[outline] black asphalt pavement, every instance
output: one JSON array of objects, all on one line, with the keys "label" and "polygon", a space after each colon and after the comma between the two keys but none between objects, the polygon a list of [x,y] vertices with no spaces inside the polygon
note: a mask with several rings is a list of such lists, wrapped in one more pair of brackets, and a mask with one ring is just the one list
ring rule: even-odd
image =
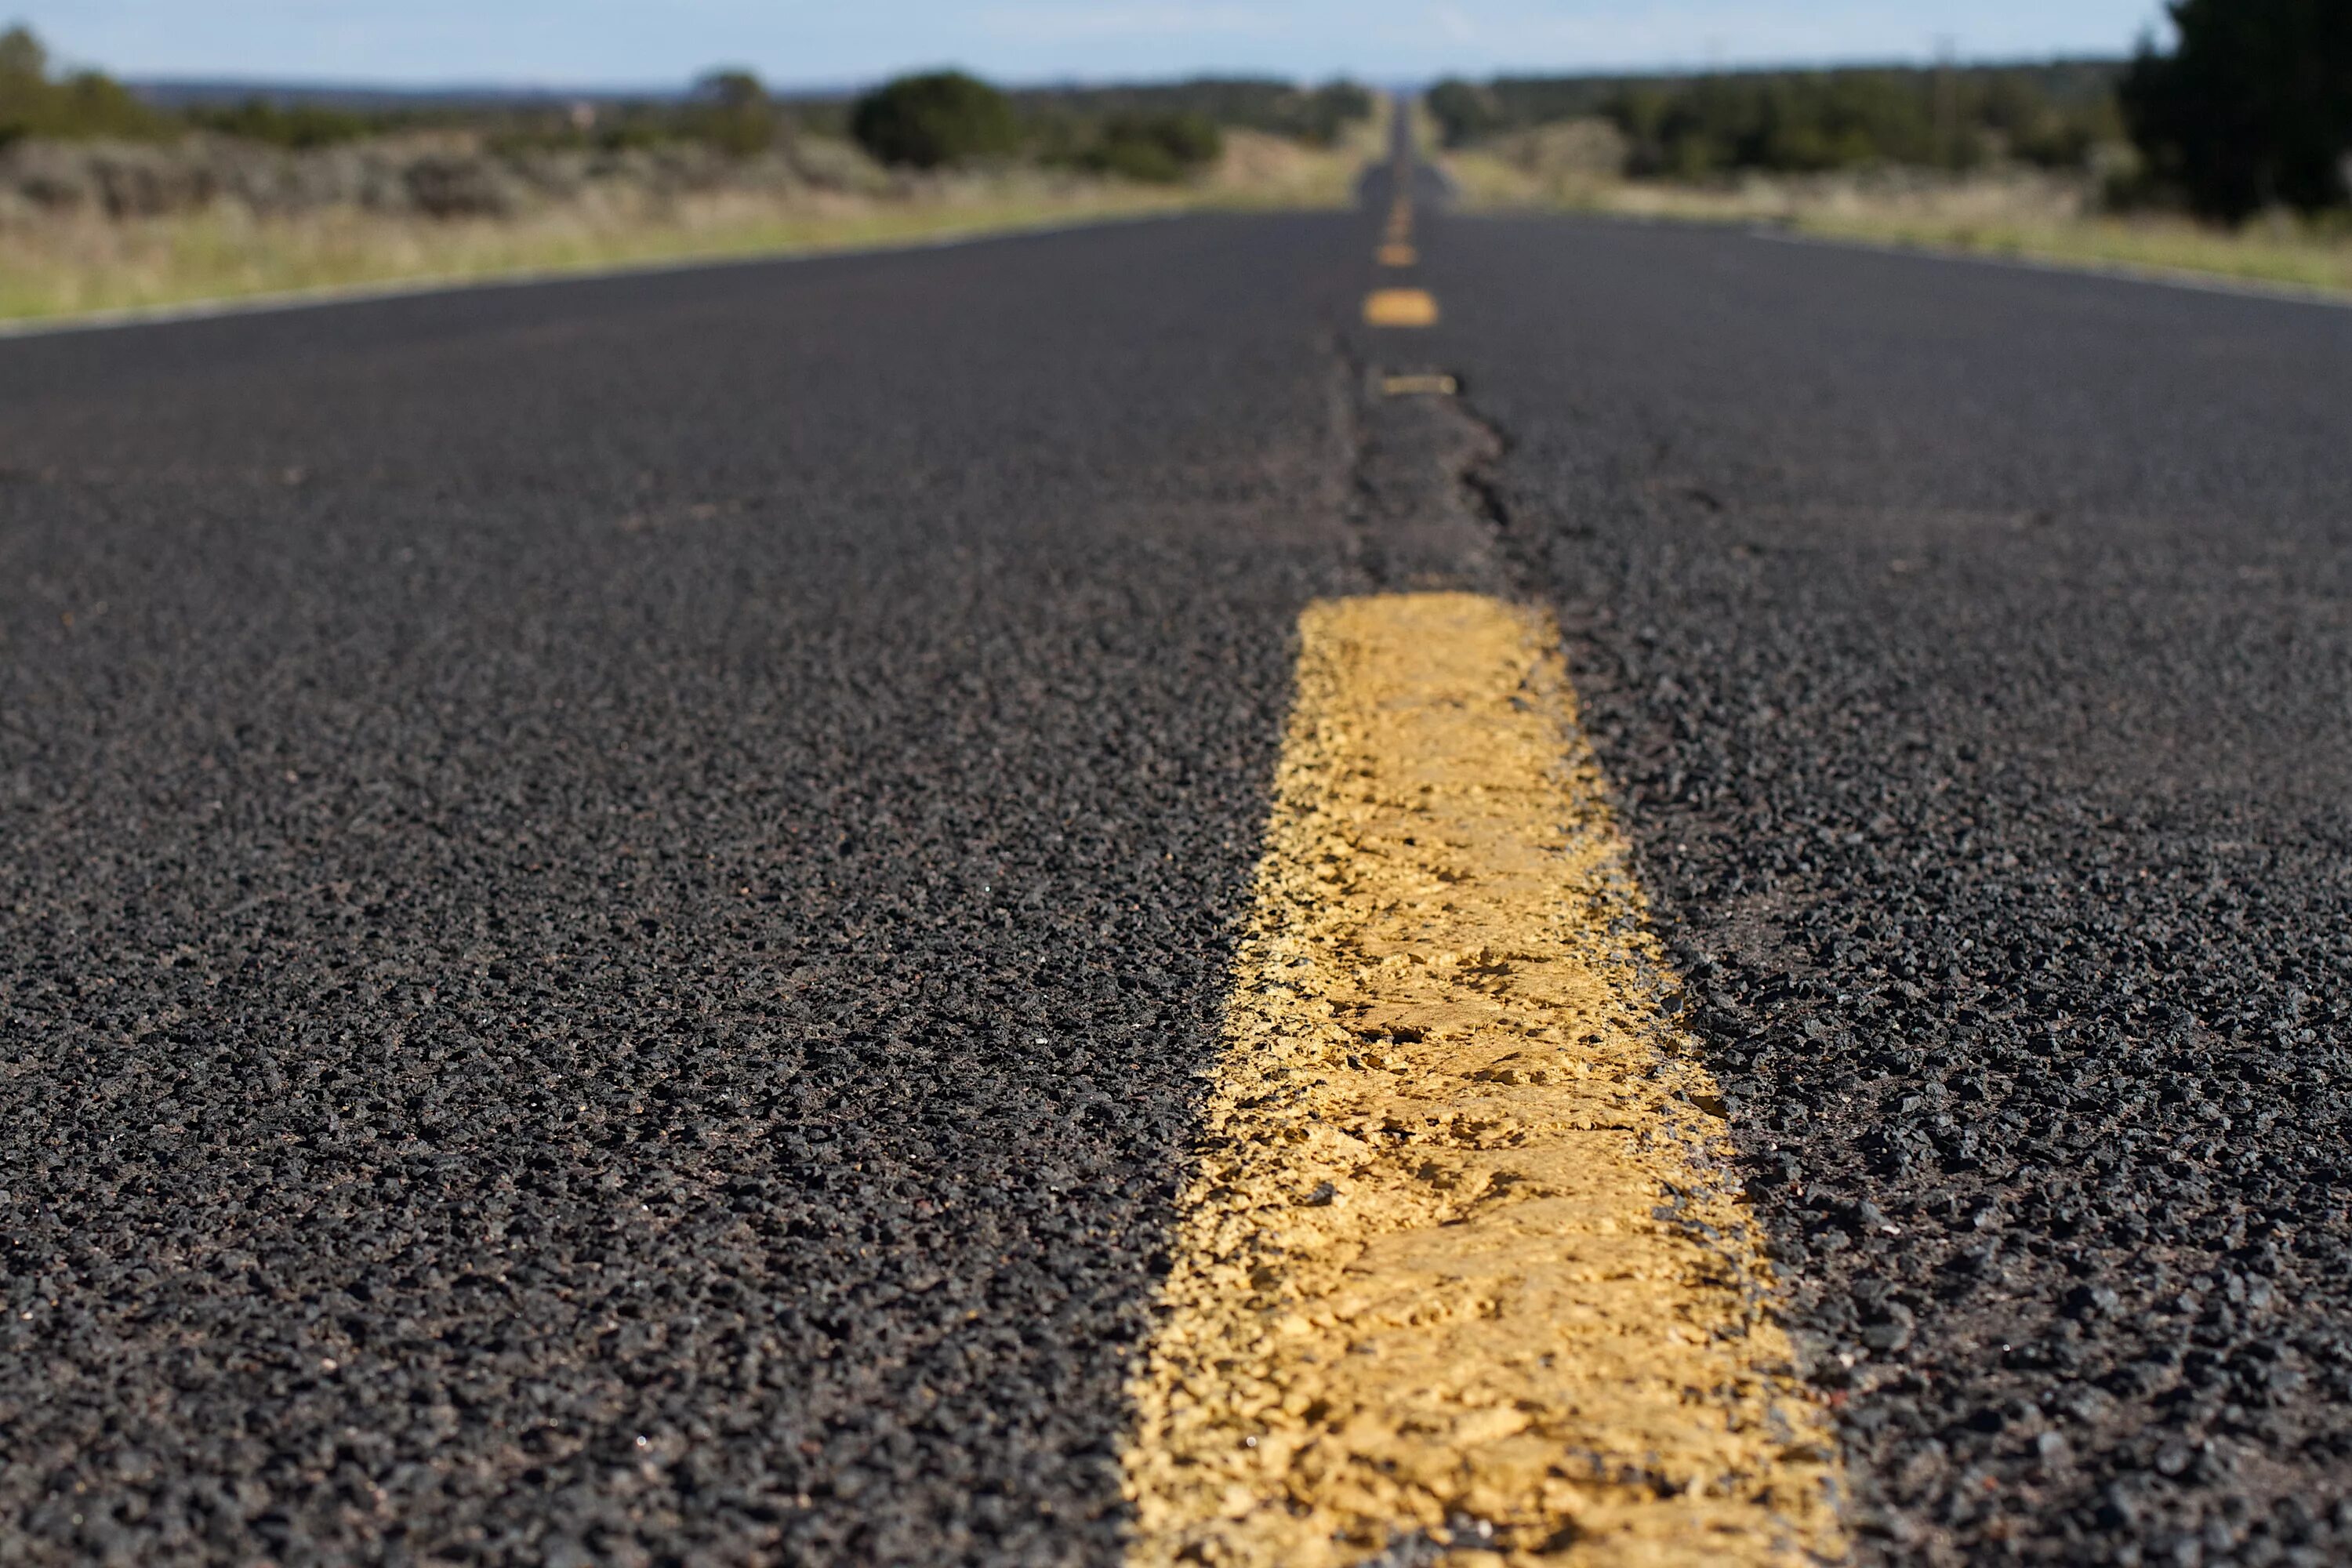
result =
[{"label": "black asphalt pavement", "polygon": [[[1366,331],[1377,214],[1157,221],[923,251],[474,291],[0,343],[0,1563],[1114,1563],[1123,1374],[1147,1322],[1279,740],[1297,612],[1315,595],[1454,581],[1551,603],[1781,1266],[1809,1371],[1838,1407],[1869,1563],[2324,1563],[2352,1548],[2352,311],[1675,226],[1423,215],[1417,272],[1445,310],[1433,331]],[[1382,400],[1381,371],[1454,373],[1460,400]]]}]

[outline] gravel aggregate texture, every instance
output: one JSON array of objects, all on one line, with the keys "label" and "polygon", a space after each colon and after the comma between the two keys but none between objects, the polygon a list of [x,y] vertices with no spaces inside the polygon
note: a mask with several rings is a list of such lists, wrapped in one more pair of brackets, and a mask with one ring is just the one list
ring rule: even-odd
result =
[{"label": "gravel aggregate texture", "polygon": [[1348,221],[1134,227],[939,252],[418,300],[0,346],[0,1563],[1099,1563],[1116,1555],[1121,1382],[1150,1296],[1281,731],[1297,609],[1344,574],[1342,383],[1319,307],[1358,249]]},{"label": "gravel aggregate texture", "polygon": [[[1360,330],[1375,216],[1192,219],[937,250],[510,289],[0,344],[0,1563],[1108,1563],[1118,1558],[1122,1379],[1148,1323],[1267,798],[1302,605],[1373,585],[1502,588],[1549,605],[1790,1295],[1790,1326],[1840,1418],[1865,1563],[2323,1563],[2352,1557],[2352,312],[1672,227],[1425,213],[1415,237],[1442,324],[1414,335]],[[1454,374],[1462,399],[1371,396],[1382,372]]]},{"label": "gravel aggregate texture", "polygon": [[1733,232],[1605,223],[1456,220],[1427,251],[1449,318],[1437,343],[1509,450],[1481,477],[1527,586],[1557,599],[1591,729],[1689,982],[1686,1016],[1707,1043],[1811,1360],[1841,1410],[1866,1562],[2317,1563],[2352,1560],[2352,312],[1944,261],[1770,245]]}]

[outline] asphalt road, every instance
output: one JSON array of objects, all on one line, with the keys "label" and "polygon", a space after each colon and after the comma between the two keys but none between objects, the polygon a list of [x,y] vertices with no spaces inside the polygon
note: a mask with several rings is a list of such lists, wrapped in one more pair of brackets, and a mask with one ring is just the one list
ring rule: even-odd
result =
[{"label": "asphalt road", "polygon": [[[1866,1562],[2331,1563],[2352,1555],[2352,311],[1680,228],[1423,216],[1416,275],[1445,313],[1418,333],[1358,327],[1378,215],[1167,221],[915,252],[475,292],[0,343],[0,1563],[1114,1563],[1126,1369],[1147,1326],[1282,729],[1298,610],[1318,595],[1468,584],[1550,604],[1745,1155],[1810,1371],[1837,1406]],[[1449,371],[1461,399],[1381,399],[1380,372]]]}]

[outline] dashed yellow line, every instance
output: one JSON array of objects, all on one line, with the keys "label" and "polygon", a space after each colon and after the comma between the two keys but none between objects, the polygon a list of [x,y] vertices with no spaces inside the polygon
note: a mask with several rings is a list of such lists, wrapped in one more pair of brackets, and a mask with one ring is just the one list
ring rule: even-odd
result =
[{"label": "dashed yellow line", "polygon": [[1415,328],[1433,326],[1440,317],[1435,299],[1424,289],[1398,288],[1375,290],[1365,299],[1363,313],[1366,323],[1376,327]]},{"label": "dashed yellow line", "polygon": [[1297,694],[1194,1176],[1185,1194],[1162,1321],[1131,1387],[1139,1419],[1123,1464],[1135,1519],[1129,1563],[1337,1568],[1399,1551],[1451,1564],[1798,1564],[1844,1555],[1831,1495],[1838,1478],[1827,1423],[1793,1376],[1747,1213],[1725,1185],[1720,1100],[1658,1001],[1671,984],[1544,617],[1481,596],[1439,594],[1324,602],[1303,616]]},{"label": "dashed yellow line", "polygon": [[[1388,268],[1410,268],[1418,264],[1419,255],[1412,242],[1414,216],[1411,183],[1412,165],[1409,156],[1400,156],[1393,166],[1393,182],[1395,189],[1381,243],[1376,254],[1380,265]],[[1435,324],[1439,314],[1433,299],[1423,290],[1394,289],[1376,290],[1365,300],[1364,318],[1369,325],[1386,327],[1424,327]]]},{"label": "dashed yellow line", "polygon": [[1384,396],[1454,396],[1459,393],[1459,384],[1454,376],[1444,374],[1410,373],[1383,375],[1380,384]]}]

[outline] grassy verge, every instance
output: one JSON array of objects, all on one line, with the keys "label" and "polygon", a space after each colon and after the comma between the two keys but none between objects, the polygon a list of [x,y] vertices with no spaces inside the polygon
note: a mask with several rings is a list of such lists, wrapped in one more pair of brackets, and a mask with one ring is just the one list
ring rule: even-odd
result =
[{"label": "grassy verge", "polygon": [[427,282],[461,282],[514,276],[587,272],[674,261],[785,255],[892,245],[1174,210],[1185,204],[1162,193],[1099,192],[1067,199],[1013,196],[808,212],[765,210],[744,204],[700,201],[670,215],[618,220],[588,214],[426,223],[344,213],[286,219],[256,219],[234,211],[119,222],[96,218],[57,222],[0,235],[0,320],[42,320],[259,297]]},{"label": "grassy verge", "polygon": [[1572,170],[1537,167],[1492,153],[1468,150],[1444,158],[1466,206],[1489,210],[1571,210],[1689,221],[1768,224],[1818,237],[2105,269],[2202,277],[2352,295],[2352,228],[2285,220],[2260,221],[2235,231],[2163,216],[2084,216],[2082,184],[2044,175],[1951,182],[1904,177],[1759,181],[1699,188],[1662,182],[1630,182]]},{"label": "grassy verge", "polygon": [[1034,171],[952,178],[892,197],[810,192],[788,201],[746,194],[709,194],[667,204],[582,202],[523,217],[429,221],[340,210],[287,218],[257,218],[236,207],[139,221],[65,216],[0,226],[0,321],[42,321],[289,294],[597,271],[661,263],[783,256],[872,247],[1185,211],[1346,205],[1365,154],[1356,142],[1325,150],[1235,132],[1219,165],[1195,183],[1169,187],[1054,176]]},{"label": "grassy verge", "polygon": [[2336,293],[2352,298],[2352,237],[2305,228],[2221,230],[2177,220],[2088,218],[2052,223],[1971,222],[1820,216],[1797,217],[1791,225],[1797,231],[1832,237],[2041,261],[2087,268],[2197,276]]}]

